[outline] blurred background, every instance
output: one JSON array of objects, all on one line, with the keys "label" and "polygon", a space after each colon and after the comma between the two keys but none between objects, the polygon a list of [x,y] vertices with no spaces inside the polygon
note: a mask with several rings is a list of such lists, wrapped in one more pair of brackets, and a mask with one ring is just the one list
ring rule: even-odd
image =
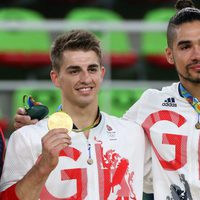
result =
[{"label": "blurred background", "polygon": [[[165,58],[164,52],[166,47],[166,38],[165,33],[168,19],[174,14],[174,8],[175,0],[42,0],[0,0],[0,125],[5,132],[7,137],[13,130],[13,118],[17,108],[23,105],[23,95],[32,95],[35,100],[41,102],[49,107],[50,113],[54,113],[60,103],[60,98],[59,91],[54,88],[49,78],[50,69],[49,50],[52,40],[59,34],[67,30],[81,28],[88,30],[93,31],[101,41],[104,54],[104,64],[107,70],[106,78],[99,96],[101,110],[102,110],[114,115],[120,116],[140,97],[144,90],[151,88],[160,88],[173,82],[178,80],[174,66],[168,64]],[[196,6],[200,7],[200,0],[193,0]]]}]

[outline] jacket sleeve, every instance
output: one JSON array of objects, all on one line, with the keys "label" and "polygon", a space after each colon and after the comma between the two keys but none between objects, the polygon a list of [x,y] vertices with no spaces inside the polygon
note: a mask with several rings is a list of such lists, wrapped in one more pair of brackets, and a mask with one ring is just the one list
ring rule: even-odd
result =
[{"label": "jacket sleeve", "polygon": [[0,177],[1,177],[4,160],[5,154],[5,148],[6,144],[5,146],[5,140],[3,132],[1,129],[0,127]]},{"label": "jacket sleeve", "polygon": [[13,185],[5,190],[6,191],[2,191],[0,194],[0,200],[19,200],[17,196],[15,191],[16,185],[15,183],[14,185]]},{"label": "jacket sleeve", "polygon": [[144,168],[144,176],[143,189],[145,193],[153,193],[153,185],[152,168],[152,157],[151,155],[152,149],[150,145],[150,143],[149,143],[147,138],[145,138],[146,140],[145,147],[145,151]]},{"label": "jacket sleeve", "polygon": [[149,94],[148,90],[146,91],[145,91],[139,99],[125,112],[122,118],[126,120],[130,120],[129,121],[135,122],[140,125],[140,122],[139,124],[138,120],[139,115],[141,115],[141,110],[145,109],[146,105],[145,106],[145,102],[148,97],[148,92]]}]

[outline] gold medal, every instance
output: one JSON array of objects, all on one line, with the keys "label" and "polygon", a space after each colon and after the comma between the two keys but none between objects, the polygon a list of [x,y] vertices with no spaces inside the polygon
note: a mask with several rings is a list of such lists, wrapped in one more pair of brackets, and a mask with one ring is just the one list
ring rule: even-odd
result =
[{"label": "gold medal", "polygon": [[197,122],[195,125],[196,129],[200,129],[200,122]]},{"label": "gold medal", "polygon": [[73,123],[72,119],[69,115],[64,112],[57,112],[53,114],[48,118],[48,126],[49,130],[57,128],[65,128],[69,131],[67,132],[71,132],[71,131],[73,127]]},{"label": "gold medal", "polygon": [[93,163],[93,159],[89,158],[88,157],[87,163],[90,165],[94,164]]}]

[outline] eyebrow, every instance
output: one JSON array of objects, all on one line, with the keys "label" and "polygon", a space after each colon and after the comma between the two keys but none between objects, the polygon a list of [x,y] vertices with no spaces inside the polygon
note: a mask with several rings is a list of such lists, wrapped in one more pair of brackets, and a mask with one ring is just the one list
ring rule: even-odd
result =
[{"label": "eyebrow", "polygon": [[79,69],[81,67],[77,65],[69,65],[71,66],[67,66],[66,70],[68,70]]},{"label": "eyebrow", "polygon": [[100,66],[97,64],[92,64],[87,67],[94,67],[98,68]]},{"label": "eyebrow", "polygon": [[192,42],[189,40],[182,40],[184,41],[179,41],[177,45],[178,46],[180,46],[186,44],[190,44]]},{"label": "eyebrow", "polygon": [[[82,68],[78,65],[71,65],[67,67],[66,70],[70,70]],[[91,64],[87,67],[89,68],[93,67],[97,68],[100,66],[97,64]]]}]

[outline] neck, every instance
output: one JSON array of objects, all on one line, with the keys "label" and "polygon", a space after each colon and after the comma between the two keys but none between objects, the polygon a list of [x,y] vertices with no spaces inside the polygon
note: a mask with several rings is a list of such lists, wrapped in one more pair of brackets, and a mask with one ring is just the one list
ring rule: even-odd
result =
[{"label": "neck", "polygon": [[193,83],[186,81],[188,82],[182,81],[181,82],[181,83],[184,87],[192,96],[196,98],[200,101],[200,91],[199,93],[200,89],[200,83]]},{"label": "neck", "polygon": [[79,129],[84,129],[84,128],[92,125],[95,121],[97,117],[98,111],[98,104],[93,104],[95,105],[90,104],[90,105],[85,107],[81,107],[69,105],[64,104],[62,108],[63,111],[70,115],[72,119],[75,126]]}]

